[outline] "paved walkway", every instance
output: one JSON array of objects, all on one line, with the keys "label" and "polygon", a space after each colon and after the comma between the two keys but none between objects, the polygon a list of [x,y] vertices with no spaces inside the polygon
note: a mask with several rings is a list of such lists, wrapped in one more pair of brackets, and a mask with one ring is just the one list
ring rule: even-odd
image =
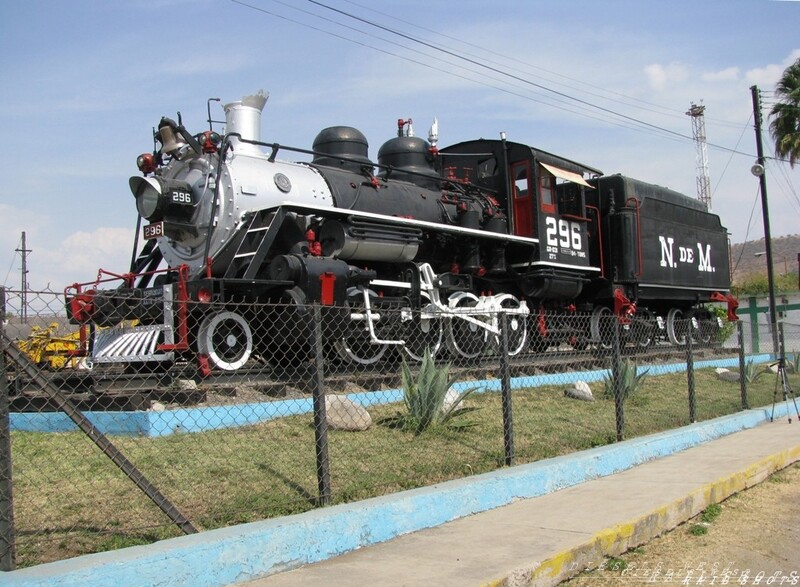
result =
[{"label": "paved walkway", "polygon": [[315,564],[246,583],[247,587],[329,586],[478,586],[554,585],[585,568],[598,565],[607,555],[616,555],[638,545],[696,515],[708,506],[761,481],[774,472],[800,460],[800,424],[795,417],[790,425],[786,418],[716,439],[690,449],[621,472],[540,497],[522,500],[499,508],[417,532]]}]

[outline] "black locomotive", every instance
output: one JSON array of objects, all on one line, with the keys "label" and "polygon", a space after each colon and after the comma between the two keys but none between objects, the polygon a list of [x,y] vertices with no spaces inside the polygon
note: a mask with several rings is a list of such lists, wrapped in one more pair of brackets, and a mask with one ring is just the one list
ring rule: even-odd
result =
[{"label": "black locomotive", "polygon": [[[730,299],[727,233],[717,217],[694,200],[670,190],[619,175],[604,175],[597,169],[506,139],[469,141],[439,149],[435,122],[427,141],[412,134],[410,120],[398,120],[398,133],[379,149],[377,163],[370,160],[365,135],[351,127],[329,127],[319,133],[310,151],[260,141],[260,115],[268,97],[263,92],[226,105],[226,133],[215,133],[209,111],[209,130],[191,134],[179,120],[161,119],[154,151],[138,157],[141,175],[130,179],[145,243],[119,288],[100,289],[99,282],[68,287],[67,306],[73,321],[94,327],[87,340],[94,363],[156,362],[196,356],[203,372],[240,369],[268,346],[270,353],[300,353],[309,304],[321,304],[326,321],[338,324],[333,349],[341,360],[367,365],[379,362],[392,348],[418,360],[426,349],[465,358],[480,357],[497,337],[499,313],[508,314],[511,326],[510,354],[566,342],[576,347],[608,344],[601,325],[613,314],[625,324],[631,341],[644,347],[661,338],[681,345],[687,336],[712,337],[719,324],[704,304]],[[696,333],[677,327],[690,317],[695,318]],[[280,155],[311,157],[309,162],[286,161]],[[558,316],[583,317],[560,326]]]}]

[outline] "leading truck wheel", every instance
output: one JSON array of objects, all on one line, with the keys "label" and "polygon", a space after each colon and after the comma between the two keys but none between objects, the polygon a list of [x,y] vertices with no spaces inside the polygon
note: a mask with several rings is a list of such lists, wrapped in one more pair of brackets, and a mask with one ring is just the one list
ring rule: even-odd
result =
[{"label": "leading truck wheel", "polygon": [[234,371],[245,365],[253,350],[253,337],[251,329],[247,321],[237,313],[229,311],[225,311],[207,316],[202,320],[198,332],[197,341],[199,353],[207,356],[212,366],[225,371]]}]

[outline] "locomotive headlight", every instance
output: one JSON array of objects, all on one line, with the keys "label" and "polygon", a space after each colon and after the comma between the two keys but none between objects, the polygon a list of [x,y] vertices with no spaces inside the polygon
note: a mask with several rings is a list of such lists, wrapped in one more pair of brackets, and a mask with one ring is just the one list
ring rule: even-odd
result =
[{"label": "locomotive headlight", "polygon": [[184,181],[176,180],[169,180],[158,177],[137,177],[130,178],[129,184],[136,201],[137,210],[142,217],[152,222],[160,221],[167,215],[173,216],[186,217],[190,216],[195,206],[194,198],[190,185]]},{"label": "locomotive headlight", "polygon": [[158,178],[151,177],[147,178],[139,177],[132,177],[129,181],[130,188],[136,200],[137,209],[140,215],[147,220],[154,221],[160,220],[163,216],[164,200],[160,184]]}]

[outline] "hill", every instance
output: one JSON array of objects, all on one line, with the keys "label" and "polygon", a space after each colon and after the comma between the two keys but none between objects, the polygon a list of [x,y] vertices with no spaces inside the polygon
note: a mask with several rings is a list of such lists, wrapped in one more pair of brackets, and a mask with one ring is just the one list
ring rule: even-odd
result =
[{"label": "hill", "polygon": [[[732,280],[736,283],[749,276],[767,274],[765,238],[753,241],[731,245]],[[800,267],[800,234],[772,238],[772,247],[773,267],[775,276],[787,274],[797,274]]]}]

